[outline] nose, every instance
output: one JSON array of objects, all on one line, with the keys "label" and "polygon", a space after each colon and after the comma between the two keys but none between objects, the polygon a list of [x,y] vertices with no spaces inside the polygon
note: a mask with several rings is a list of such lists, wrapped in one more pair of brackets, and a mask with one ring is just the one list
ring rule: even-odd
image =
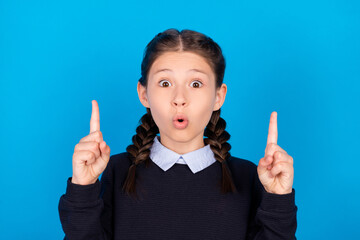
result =
[{"label": "nose", "polygon": [[175,93],[175,95],[173,99],[172,105],[175,107],[185,107],[187,105],[187,101],[183,90],[179,89],[177,89]]}]

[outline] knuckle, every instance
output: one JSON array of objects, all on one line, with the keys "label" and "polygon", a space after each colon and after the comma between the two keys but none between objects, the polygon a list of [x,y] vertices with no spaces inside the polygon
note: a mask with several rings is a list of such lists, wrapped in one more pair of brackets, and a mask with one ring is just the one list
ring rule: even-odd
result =
[{"label": "knuckle", "polygon": [[87,153],[87,158],[90,159],[95,159],[95,154],[93,152],[89,151]]},{"label": "knuckle", "polygon": [[274,143],[270,143],[270,149],[273,150],[277,149],[277,147],[278,145]]},{"label": "knuckle", "polygon": [[276,151],[278,152],[274,152],[276,153],[274,154],[276,158],[281,160],[282,158],[283,160],[283,155],[280,151]]},{"label": "knuckle", "polygon": [[102,137],[102,134],[100,130],[97,130],[95,133],[95,137],[99,139],[103,138]]},{"label": "knuckle", "polygon": [[96,142],[92,142],[91,145],[90,149],[95,152],[98,150],[98,143]]},{"label": "knuckle", "polygon": [[82,156],[82,152],[74,152],[73,155],[73,161],[77,162],[80,161],[81,161]]},{"label": "knuckle", "polygon": [[286,164],[284,162],[280,162],[277,164],[280,169],[284,169],[284,168]]},{"label": "knuckle", "polygon": [[266,148],[265,152],[272,152],[275,148],[276,144],[272,143],[269,143]]}]

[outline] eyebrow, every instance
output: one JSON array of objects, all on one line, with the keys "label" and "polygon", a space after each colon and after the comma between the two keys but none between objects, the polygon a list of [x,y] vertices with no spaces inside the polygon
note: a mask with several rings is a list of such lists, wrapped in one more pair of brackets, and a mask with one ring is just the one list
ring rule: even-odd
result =
[{"label": "eyebrow", "polygon": [[[208,74],[203,71],[198,69],[189,69],[188,72],[198,72],[206,75]],[[170,69],[161,69],[157,70],[154,74],[154,75],[160,72],[174,72]]]}]

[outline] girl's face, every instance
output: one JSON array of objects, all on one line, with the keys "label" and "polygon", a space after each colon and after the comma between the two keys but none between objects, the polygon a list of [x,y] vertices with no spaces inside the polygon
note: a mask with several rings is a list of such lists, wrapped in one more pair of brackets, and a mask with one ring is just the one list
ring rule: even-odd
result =
[{"label": "girl's face", "polygon": [[[202,56],[189,52],[166,52],[157,58],[149,70],[147,88],[143,87],[138,81],[138,92],[140,101],[145,107],[150,108],[153,118],[159,129],[161,142],[166,147],[180,154],[196,150],[204,146],[203,137],[205,128],[209,121],[213,111],[218,110],[222,105],[225,99],[227,88],[224,83],[219,89],[215,89],[215,76],[210,66]],[[182,118],[182,122],[176,119]]]}]

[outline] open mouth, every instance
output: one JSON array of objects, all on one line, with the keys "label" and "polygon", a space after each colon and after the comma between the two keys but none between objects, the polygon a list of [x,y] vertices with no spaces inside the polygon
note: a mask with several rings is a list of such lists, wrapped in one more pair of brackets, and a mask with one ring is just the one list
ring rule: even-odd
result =
[{"label": "open mouth", "polygon": [[188,121],[185,115],[181,114],[178,114],[178,115],[174,117],[174,119],[173,123],[175,128],[179,129],[183,129],[187,127],[188,123]]}]

